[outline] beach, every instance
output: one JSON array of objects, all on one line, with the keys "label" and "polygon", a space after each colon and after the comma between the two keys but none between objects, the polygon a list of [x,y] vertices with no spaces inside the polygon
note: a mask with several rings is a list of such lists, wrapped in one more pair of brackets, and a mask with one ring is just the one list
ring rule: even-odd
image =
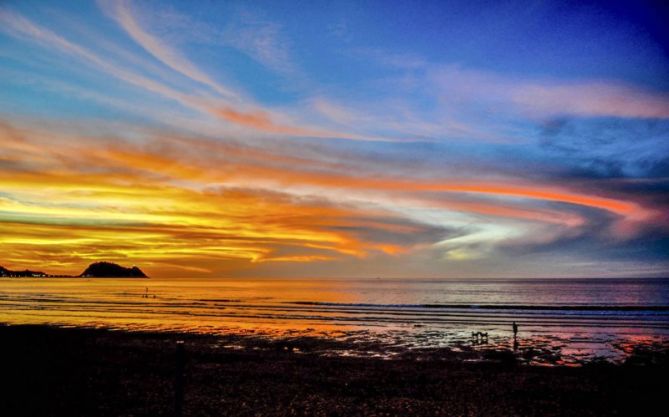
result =
[{"label": "beach", "polygon": [[[515,344],[517,361],[543,366],[579,366],[594,361],[605,360],[612,363],[624,363],[633,351],[641,349],[652,350],[669,345],[669,280],[665,279],[497,279],[475,280],[447,279],[325,279],[317,280],[283,279],[169,279],[156,277],[149,279],[0,279],[0,322],[14,325],[35,324],[152,332],[167,332],[225,336],[237,336],[241,338],[321,340],[324,354],[387,358],[445,350],[464,355],[474,355],[477,350],[512,350]],[[518,338],[513,341],[512,322],[518,323]],[[478,341],[471,336],[480,332],[487,336]],[[328,353],[328,346],[338,347]]]},{"label": "beach", "polygon": [[512,353],[499,350],[491,351],[477,359],[446,349],[400,355],[392,359],[322,354],[329,349],[346,349],[332,341],[313,338],[271,339],[236,336],[219,336],[175,333],[136,332],[26,325],[0,327],[3,385],[0,406],[4,416],[175,416],[175,388],[179,366],[177,341],[183,341],[183,416],[573,416],[604,415],[661,415],[667,385],[668,357],[666,350],[642,351],[634,353],[622,364],[594,362],[579,367],[522,365],[515,361]]}]

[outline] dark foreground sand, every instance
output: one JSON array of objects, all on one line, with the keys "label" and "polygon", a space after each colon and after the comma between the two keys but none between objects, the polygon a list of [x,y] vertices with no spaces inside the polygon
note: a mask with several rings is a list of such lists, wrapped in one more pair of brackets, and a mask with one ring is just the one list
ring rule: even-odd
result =
[{"label": "dark foreground sand", "polygon": [[[294,341],[287,347],[284,342],[243,341],[246,347],[235,350],[220,346],[241,341],[190,335],[132,333],[81,329],[62,329],[38,326],[0,326],[0,368],[2,384],[0,391],[0,416],[174,416],[176,339],[184,339],[186,352],[184,416],[512,416],[667,415],[669,370],[666,351],[631,359],[626,365],[593,364],[580,368],[545,368],[516,365],[510,356],[503,353],[491,355],[492,363],[469,363],[448,352],[392,360],[328,357],[309,352],[319,341],[310,340]],[[291,353],[293,346],[299,346],[303,353]]]}]

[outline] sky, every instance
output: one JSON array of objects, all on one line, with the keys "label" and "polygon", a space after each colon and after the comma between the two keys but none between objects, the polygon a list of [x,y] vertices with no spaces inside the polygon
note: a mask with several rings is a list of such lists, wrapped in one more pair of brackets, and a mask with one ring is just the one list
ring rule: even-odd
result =
[{"label": "sky", "polygon": [[669,29],[669,9],[658,2],[317,1],[10,1],[0,1],[0,264],[9,268],[32,268],[54,273],[79,273],[89,263],[102,260],[140,267],[152,276],[213,277],[596,277],[669,276]]}]

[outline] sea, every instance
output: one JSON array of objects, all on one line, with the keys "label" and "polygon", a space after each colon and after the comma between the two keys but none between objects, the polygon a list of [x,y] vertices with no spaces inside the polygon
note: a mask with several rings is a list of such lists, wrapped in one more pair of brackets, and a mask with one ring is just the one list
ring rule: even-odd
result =
[{"label": "sea", "polygon": [[[336,354],[377,356],[388,359],[407,352],[445,349],[457,352],[484,349],[511,349],[544,353],[532,356],[530,362],[536,365],[579,365],[597,360],[621,363],[638,351],[669,348],[669,278],[639,279],[564,279],[299,279],[153,278],[149,279],[3,278],[0,282],[0,324],[45,324],[67,327],[89,327],[136,331],[171,331],[281,339],[306,337],[345,342],[351,349],[340,350]],[[518,334],[514,339],[512,322],[518,325]]]}]

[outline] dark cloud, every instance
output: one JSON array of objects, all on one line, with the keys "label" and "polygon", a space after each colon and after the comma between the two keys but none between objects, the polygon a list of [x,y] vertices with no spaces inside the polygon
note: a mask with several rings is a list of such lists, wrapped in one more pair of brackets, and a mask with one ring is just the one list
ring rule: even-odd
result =
[{"label": "dark cloud", "polygon": [[548,165],[565,177],[584,178],[618,178],[625,177],[646,178],[653,177],[662,172],[666,172],[667,158],[669,151],[669,122],[660,120],[618,119],[604,118],[594,119],[560,118],[546,121],[538,128],[538,142],[541,158],[546,159]]},{"label": "dark cloud", "polygon": [[667,214],[659,216],[656,222],[641,226],[632,237],[617,237],[612,235],[610,231],[620,219],[613,215],[601,211],[581,208],[573,208],[588,218],[588,223],[579,229],[578,233],[565,234],[552,241],[544,243],[528,242],[512,242],[500,246],[500,251],[510,256],[530,256],[552,254],[577,259],[585,253],[589,259],[603,262],[612,261],[645,261],[654,262],[669,261],[669,220]]}]

